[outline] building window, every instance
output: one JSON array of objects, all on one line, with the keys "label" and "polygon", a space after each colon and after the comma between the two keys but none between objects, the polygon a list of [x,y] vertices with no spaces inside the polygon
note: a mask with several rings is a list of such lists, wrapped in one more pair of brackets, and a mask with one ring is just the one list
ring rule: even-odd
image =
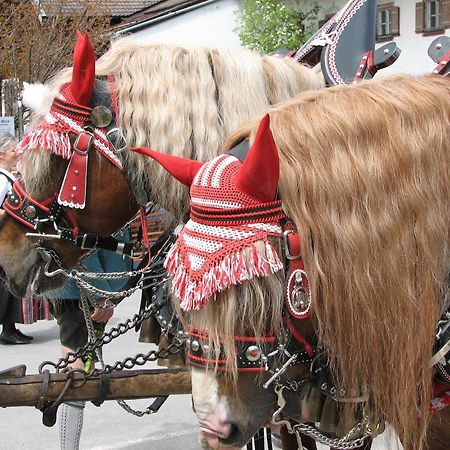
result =
[{"label": "building window", "polygon": [[377,12],[377,37],[381,37],[386,36],[391,34],[391,17],[390,10],[388,9],[379,9]]},{"label": "building window", "polygon": [[427,33],[434,34],[450,28],[450,0],[427,0],[416,3],[416,33]]},{"label": "building window", "polygon": [[426,1],[425,6],[425,30],[434,30],[440,28],[440,24],[441,2],[438,0],[434,0],[430,1]]},{"label": "building window", "polygon": [[377,15],[376,34],[377,42],[381,42],[389,40],[392,40],[394,36],[398,36],[400,31],[399,27],[400,11],[399,7],[394,6],[394,2],[385,2],[378,4]]}]

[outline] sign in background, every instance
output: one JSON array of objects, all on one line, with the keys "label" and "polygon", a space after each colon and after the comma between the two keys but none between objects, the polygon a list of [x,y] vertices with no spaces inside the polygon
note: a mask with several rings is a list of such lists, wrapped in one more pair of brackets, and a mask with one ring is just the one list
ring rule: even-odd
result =
[{"label": "sign in background", "polygon": [[15,136],[14,119],[14,117],[10,117],[9,116],[5,117],[0,117],[0,133],[8,133],[12,135],[13,136]]}]

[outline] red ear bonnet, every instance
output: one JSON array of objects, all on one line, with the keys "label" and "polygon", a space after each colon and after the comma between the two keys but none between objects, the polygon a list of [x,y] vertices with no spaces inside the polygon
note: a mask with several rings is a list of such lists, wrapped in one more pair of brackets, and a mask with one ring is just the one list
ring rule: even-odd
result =
[{"label": "red ear bonnet", "polygon": [[156,160],[159,163],[174,177],[183,184],[190,187],[197,173],[203,165],[201,162],[158,152],[152,149],[145,147],[138,147],[136,148],[131,148],[132,151],[149,156]]},{"label": "red ear bonnet", "polygon": [[279,177],[279,160],[278,151],[270,127],[270,118],[267,113],[260,123],[253,144],[248,153],[234,181],[235,185],[240,191],[261,202],[270,202],[275,200]]},{"label": "red ear bonnet", "polygon": [[77,39],[74,50],[73,59],[73,71],[72,80],[69,85],[69,88],[76,102],[81,105],[88,106],[92,95],[95,77],[95,55],[94,50],[87,33],[84,35],[77,29]]}]

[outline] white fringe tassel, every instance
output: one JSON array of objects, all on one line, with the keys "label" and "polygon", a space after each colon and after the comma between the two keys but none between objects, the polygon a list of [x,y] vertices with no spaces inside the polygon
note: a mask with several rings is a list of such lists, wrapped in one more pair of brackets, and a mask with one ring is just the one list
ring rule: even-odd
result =
[{"label": "white fringe tassel", "polygon": [[195,309],[201,309],[211,297],[233,285],[240,284],[255,277],[264,277],[283,269],[283,265],[276,251],[270,243],[266,241],[265,246],[266,257],[258,251],[254,245],[245,248],[226,257],[211,268],[199,279],[190,277],[190,270],[185,266],[177,243],[172,247],[167,256],[165,266],[172,277],[172,290],[175,296],[181,299],[181,308],[187,311]]}]

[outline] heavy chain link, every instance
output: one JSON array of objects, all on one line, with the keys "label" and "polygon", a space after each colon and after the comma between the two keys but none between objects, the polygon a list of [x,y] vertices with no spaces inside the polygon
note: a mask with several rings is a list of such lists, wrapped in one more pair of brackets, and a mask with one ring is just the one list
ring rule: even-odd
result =
[{"label": "heavy chain link", "polygon": [[[65,357],[61,358],[56,362],[50,361],[45,361],[40,364],[38,372],[43,373],[46,367],[50,366],[57,372],[64,370],[71,364],[88,353],[102,347],[121,335],[134,328],[145,320],[153,316],[158,312],[156,308],[152,303],[140,313],[114,327],[109,331],[104,333],[100,338],[96,338],[94,342],[88,342],[85,346],[81,347],[75,352],[69,352]],[[177,353],[183,348],[186,337],[184,332],[180,331],[172,344],[167,349],[161,348],[158,352],[150,351],[147,355],[139,354],[134,358],[128,357],[121,362],[117,362],[112,366],[107,366],[114,368],[104,373],[110,373],[111,370],[120,370],[124,368],[129,369],[137,365],[143,365],[147,361],[154,361],[160,357],[167,358],[168,355]],[[96,375],[92,375],[88,378],[101,374],[97,371]],[[153,353],[157,353],[156,358]],[[145,357],[149,358],[144,361]],[[178,347],[178,351],[174,350]]]},{"label": "heavy chain link", "polygon": [[[165,272],[161,269],[161,259],[163,258],[173,242],[173,235],[169,235],[163,242],[157,253],[153,255],[151,263],[144,268],[129,271],[117,272],[106,272],[102,273],[90,272],[76,269],[68,270],[64,268],[57,254],[53,251],[40,246],[36,246],[36,250],[46,262],[44,274],[48,277],[52,277],[56,275],[61,274],[67,278],[75,280],[78,285],[92,295],[100,296],[117,299],[121,299],[129,296],[139,289],[144,289],[159,284],[165,283],[167,279]],[[123,291],[113,292],[102,290],[94,286],[86,280],[95,279],[121,279],[137,277],[140,277],[136,285]],[[57,270],[50,271],[50,265],[52,261],[56,264]],[[150,279],[150,286],[144,283]]]}]

